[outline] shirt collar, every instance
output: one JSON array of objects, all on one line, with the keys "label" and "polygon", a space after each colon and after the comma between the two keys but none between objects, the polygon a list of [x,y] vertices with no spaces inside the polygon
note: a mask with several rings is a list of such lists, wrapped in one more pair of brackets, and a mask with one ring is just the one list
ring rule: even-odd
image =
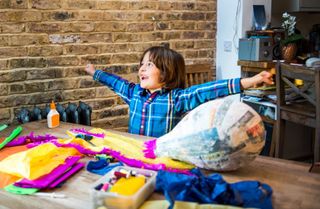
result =
[{"label": "shirt collar", "polygon": [[[145,89],[141,88],[140,95],[143,96],[149,95],[152,93],[147,89]],[[161,95],[169,91],[168,89],[162,88],[161,90],[157,91],[155,92],[157,92]]]}]

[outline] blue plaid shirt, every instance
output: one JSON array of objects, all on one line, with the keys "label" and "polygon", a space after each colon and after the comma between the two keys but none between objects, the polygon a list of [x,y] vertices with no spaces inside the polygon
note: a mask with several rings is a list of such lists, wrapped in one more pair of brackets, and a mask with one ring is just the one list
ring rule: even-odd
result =
[{"label": "blue plaid shirt", "polygon": [[96,80],[107,86],[122,98],[129,106],[129,133],[144,135],[146,136],[159,137],[167,133],[175,127],[185,113],[195,108],[203,103],[216,98],[221,97],[240,92],[240,78],[225,80],[213,81],[198,85],[195,85],[185,89],[179,89],[167,90],[163,89],[152,93],[145,89],[141,88],[140,84],[131,83],[124,79],[116,75],[105,72],[101,70],[97,70],[93,77]]}]

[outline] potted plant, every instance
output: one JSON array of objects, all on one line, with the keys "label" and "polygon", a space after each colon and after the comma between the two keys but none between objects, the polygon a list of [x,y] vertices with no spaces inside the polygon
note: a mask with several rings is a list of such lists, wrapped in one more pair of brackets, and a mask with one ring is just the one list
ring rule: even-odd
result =
[{"label": "potted plant", "polygon": [[292,16],[286,12],[282,15],[283,22],[282,20],[282,27],[284,28],[285,32],[285,37],[283,41],[282,39],[282,56],[284,60],[288,62],[294,59],[296,55],[297,51],[297,44],[296,44],[299,40],[303,39],[303,36],[300,34],[296,33],[296,17],[294,16]]}]

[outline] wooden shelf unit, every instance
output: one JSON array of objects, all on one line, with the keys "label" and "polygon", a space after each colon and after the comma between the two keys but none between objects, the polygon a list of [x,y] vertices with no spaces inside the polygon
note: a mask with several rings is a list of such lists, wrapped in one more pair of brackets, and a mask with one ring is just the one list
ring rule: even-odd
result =
[{"label": "wooden shelf unit", "polygon": [[[290,121],[299,124],[309,127],[314,128],[315,132],[314,134],[313,153],[313,158],[314,162],[318,162],[320,159],[320,68],[309,68],[301,66],[292,65],[278,62],[277,65],[276,81],[277,93],[277,122],[276,145],[275,156],[280,158],[283,156],[286,121]],[[314,82],[315,90],[315,99],[309,96],[293,86],[295,85],[289,79],[299,79],[310,82]],[[291,86],[295,92],[306,98],[307,102],[301,103],[287,103],[285,99],[285,84]]]},{"label": "wooden shelf unit", "polygon": [[276,63],[272,61],[246,61],[240,60],[236,63],[240,66],[241,66],[241,72],[249,72],[258,73],[264,70],[270,71],[271,73],[275,74],[275,69]]},{"label": "wooden shelf unit", "polygon": [[[271,74],[275,74],[275,69],[276,63],[272,61],[248,61],[240,60],[236,63],[241,67],[241,77],[253,76],[250,74],[256,74],[261,72],[262,71],[267,71],[273,73]],[[271,125],[273,127],[272,129],[272,133],[270,145],[269,156],[274,156],[275,152],[275,143],[276,127],[275,129],[276,120],[270,118],[260,114],[263,121],[264,122]],[[273,106],[275,105],[270,102],[258,102],[258,103],[245,100],[242,100],[249,105],[253,107],[257,104],[260,105],[265,106],[265,103],[269,103],[271,104],[267,106]],[[275,107],[275,115],[277,111]]]}]

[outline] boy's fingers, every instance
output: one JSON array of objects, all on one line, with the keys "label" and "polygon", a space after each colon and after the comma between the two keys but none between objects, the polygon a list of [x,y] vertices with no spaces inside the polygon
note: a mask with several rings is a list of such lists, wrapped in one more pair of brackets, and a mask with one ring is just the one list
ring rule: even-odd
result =
[{"label": "boy's fingers", "polygon": [[273,80],[271,79],[273,78],[268,78],[264,80],[264,83],[270,84],[274,84]]}]

